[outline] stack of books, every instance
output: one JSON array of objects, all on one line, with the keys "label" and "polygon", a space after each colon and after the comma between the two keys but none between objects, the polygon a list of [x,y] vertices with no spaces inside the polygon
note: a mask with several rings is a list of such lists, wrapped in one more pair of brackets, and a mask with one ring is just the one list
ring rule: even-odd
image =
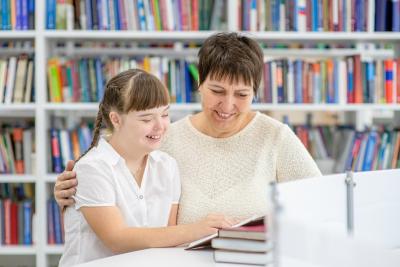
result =
[{"label": "stack of books", "polygon": [[258,221],[256,224],[227,229],[221,229],[218,233],[218,237],[211,240],[211,246],[215,249],[214,254],[214,261],[219,262],[249,264],[264,265],[272,261],[272,245],[266,238],[266,228],[262,221]]}]

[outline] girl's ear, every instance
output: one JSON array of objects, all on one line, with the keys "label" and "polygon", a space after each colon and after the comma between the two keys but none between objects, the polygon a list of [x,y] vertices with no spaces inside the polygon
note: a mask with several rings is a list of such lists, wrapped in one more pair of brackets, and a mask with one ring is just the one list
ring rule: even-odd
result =
[{"label": "girl's ear", "polygon": [[109,114],[109,118],[112,124],[114,129],[116,130],[120,130],[118,129],[120,128],[122,123],[122,119],[120,115],[116,112],[115,111],[111,111]]}]

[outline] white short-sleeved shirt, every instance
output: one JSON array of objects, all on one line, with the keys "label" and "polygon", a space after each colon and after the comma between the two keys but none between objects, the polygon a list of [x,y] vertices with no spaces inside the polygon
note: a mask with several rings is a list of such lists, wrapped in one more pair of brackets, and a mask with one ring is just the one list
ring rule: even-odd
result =
[{"label": "white short-sleeved shirt", "polygon": [[65,243],[64,251],[59,266],[69,266],[113,255],[92,230],[79,210],[82,207],[115,206],[119,208],[128,226],[137,227],[160,227],[167,226],[170,212],[171,205],[179,203],[181,189],[178,168],[175,160],[166,153],[159,151],[153,151],[149,155],[140,188],[127,167],[124,160],[107,141],[101,138],[97,146],[88,152],[75,166],[78,182],[77,191],[75,195],[75,205],[66,209],[64,217]]}]

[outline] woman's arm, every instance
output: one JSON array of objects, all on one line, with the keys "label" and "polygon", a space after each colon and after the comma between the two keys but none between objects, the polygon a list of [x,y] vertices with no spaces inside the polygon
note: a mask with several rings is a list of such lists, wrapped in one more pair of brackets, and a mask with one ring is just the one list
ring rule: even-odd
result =
[{"label": "woman's arm", "polygon": [[[193,241],[214,233],[217,231],[217,228],[224,228],[232,226],[232,221],[226,218],[222,215],[209,215],[204,219],[196,223],[183,225],[154,228],[129,227],[125,223],[119,208],[115,207],[84,207],[80,208],[87,222],[96,234],[109,249],[115,253],[121,253],[149,248],[164,247],[170,247],[179,245]],[[173,209],[178,209],[175,204]]]},{"label": "woman's arm", "polygon": [[67,164],[65,171],[58,176],[54,188],[54,192],[53,192],[57,203],[60,207],[62,209],[75,203],[72,197],[76,192],[77,181],[76,177],[76,173],[72,170],[74,166],[74,161],[70,160]]}]

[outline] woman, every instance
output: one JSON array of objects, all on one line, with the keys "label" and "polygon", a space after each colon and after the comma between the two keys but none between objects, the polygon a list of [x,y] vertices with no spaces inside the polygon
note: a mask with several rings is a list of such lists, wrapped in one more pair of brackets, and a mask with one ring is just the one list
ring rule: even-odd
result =
[{"label": "woman", "polygon": [[[172,124],[161,150],[176,158],[181,176],[182,190],[178,215],[178,224],[191,223],[212,212],[221,213],[228,217],[245,218],[251,215],[265,213],[266,205],[266,188],[269,182],[273,180],[280,182],[301,178],[320,176],[320,171],[302,143],[286,125],[265,115],[251,110],[251,104],[260,84],[263,70],[263,53],[257,42],[247,37],[232,33],[219,33],[207,38],[199,52],[199,90],[201,97],[202,111]],[[54,191],[57,202],[62,206],[73,204],[71,197],[75,191],[76,180],[74,172],[70,172],[72,164],[68,164],[67,171],[58,177]]]}]

